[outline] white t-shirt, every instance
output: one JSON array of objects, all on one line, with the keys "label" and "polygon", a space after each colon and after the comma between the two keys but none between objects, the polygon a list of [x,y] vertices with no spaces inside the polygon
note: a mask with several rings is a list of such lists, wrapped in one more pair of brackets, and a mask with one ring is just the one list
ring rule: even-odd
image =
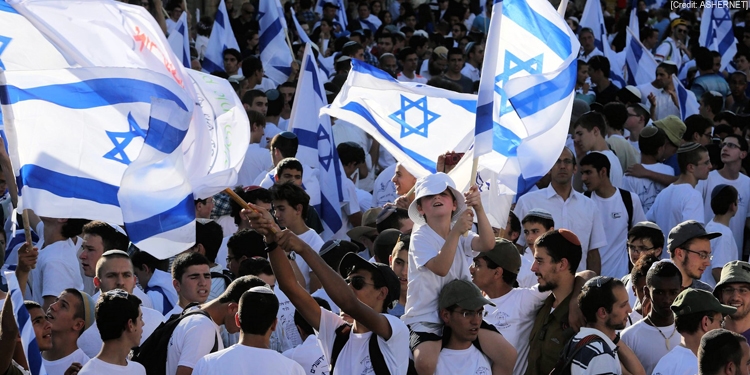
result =
[{"label": "white t-shirt", "polygon": [[84,366],[90,359],[81,349],[77,349],[69,355],[60,359],[52,361],[49,361],[43,358],[42,359],[45,369],[49,375],[63,375],[72,363],[79,363]]},{"label": "white t-shirt", "polygon": [[31,280],[33,300],[42,305],[44,304],[44,296],[49,296],[58,297],[62,291],[68,288],[73,288],[79,290],[84,290],[83,281],[79,270],[80,266],[77,257],[77,252],[83,242],[82,238],[74,237],[76,241],[75,244],[72,239],[63,240],[50,244],[43,249],[40,249],[36,267],[31,270]]},{"label": "white t-shirt", "polygon": [[[664,244],[668,243],[668,235],[671,229],[678,224],[688,220],[693,220],[704,223],[704,210],[702,197],[699,191],[695,189],[689,184],[674,184],[667,187],[658,195],[652,206],[647,213],[647,219],[654,222],[661,228],[665,236]],[[669,258],[669,253],[663,250],[662,255],[663,260]]]},{"label": "white t-shirt", "polygon": [[694,375],[699,373],[698,362],[697,356],[689,349],[681,345],[679,345],[674,348],[661,359],[653,370],[653,375]]},{"label": "white t-shirt", "polygon": [[[89,357],[93,359],[100,351],[103,344],[98,326],[95,322],[79,336],[77,343],[78,347]],[[144,325],[140,343],[141,345],[146,340],[163,321],[163,316],[157,311],[141,305],[141,309],[143,316]]]},{"label": "white t-shirt", "polygon": [[97,358],[93,358],[77,373],[80,375],[100,375],[104,374],[111,375],[146,375],[145,368],[140,363],[128,361],[126,366],[117,365],[105,362]]},{"label": "white t-shirt", "polygon": [[736,259],[740,259],[742,255],[745,222],[750,215],[750,177],[742,174],[735,180],[729,180],[721,176],[717,170],[709,172],[708,179],[699,181],[695,188],[702,194],[704,201],[704,215],[706,224],[715,216],[711,207],[711,194],[716,186],[723,184],[730,185],[736,188],[738,193],[738,210],[734,217],[731,218],[729,224],[738,252]]},{"label": "white t-shirt", "polygon": [[[646,323],[644,319],[623,330],[621,334],[621,338],[626,345],[631,348],[643,366],[647,374],[652,374],[655,367],[661,358],[665,356],[669,351],[679,345],[681,340],[681,334],[677,332],[674,324],[669,326],[656,328]],[[667,346],[664,336],[669,337],[669,349]]]},{"label": "white t-shirt", "polygon": [[[657,196],[666,186],[647,178],[641,178],[627,175],[623,177],[623,183],[622,188],[630,191],[638,195],[640,201],[644,212],[648,212],[655,200]],[[646,169],[658,173],[671,176],[675,173],[672,167],[662,163],[658,163],[654,164],[641,164]]]},{"label": "white t-shirt", "polygon": [[340,309],[333,301],[327,293],[324,288],[321,288],[311,294],[311,296],[316,297],[322,298],[328,302],[331,308],[331,311],[337,315],[339,315],[340,311]]},{"label": "white t-shirt", "polygon": [[[325,243],[319,235],[313,229],[309,229],[309,230],[302,234],[298,235],[299,239],[300,239],[306,243],[317,253]],[[308,291],[310,287],[310,275],[311,271],[310,268],[304,260],[300,256],[296,256],[295,260],[302,274],[305,279]]]},{"label": "white t-shirt", "polygon": [[270,140],[272,140],[274,136],[282,132],[282,131],[275,123],[267,122],[264,128],[264,134],[259,144],[260,148],[266,148]]},{"label": "white t-shirt", "polygon": [[397,80],[401,82],[411,82],[415,83],[426,84],[428,80],[424,77],[421,75],[416,73],[416,70],[414,73],[414,78],[408,78],[407,76],[400,72],[397,76]]},{"label": "white t-shirt", "polygon": [[480,80],[481,76],[481,70],[468,63],[466,63],[462,69],[461,74],[469,78],[473,81],[475,82]]},{"label": "white t-shirt", "polygon": [[[317,170],[305,164],[304,161],[301,161],[303,169],[303,177],[302,175],[303,188],[310,198],[309,206],[314,206],[321,203],[320,192],[320,184]],[[257,185],[267,189],[270,189],[274,184],[276,172],[276,167],[267,173],[260,174],[254,181],[253,185]]]},{"label": "white t-shirt", "polygon": [[238,185],[247,186],[252,185],[256,177],[261,173],[270,171],[274,167],[269,150],[261,147],[259,143],[253,143],[248,146],[243,163],[239,170],[237,182]]},{"label": "white t-shirt", "polygon": [[480,253],[472,250],[471,241],[478,236],[476,233],[469,231],[467,236],[461,236],[454,257],[452,266],[446,276],[442,277],[429,270],[425,265],[429,261],[437,256],[439,251],[445,243],[445,239],[438,234],[428,225],[415,225],[411,239],[411,250],[409,254],[407,301],[404,315],[400,318],[408,325],[419,322],[426,322],[438,324],[442,324],[438,311],[438,297],[444,286],[455,279],[463,279],[471,281],[471,276],[469,269],[474,257]]},{"label": "white t-shirt", "polygon": [[601,275],[606,276],[619,277],[627,273],[629,260],[626,244],[629,224],[628,221],[628,213],[622,198],[621,194],[630,194],[633,205],[632,210],[632,218],[630,218],[630,224],[634,224],[645,220],[645,215],[636,194],[626,191],[618,190],[610,198],[603,198],[592,192],[591,199],[596,203],[601,215],[602,223],[606,230],[607,245],[599,249],[601,260]]},{"label": "white t-shirt", "polygon": [[375,180],[373,186],[373,198],[372,207],[383,207],[384,204],[395,201],[398,197],[394,183],[391,180],[395,174],[396,164],[394,164],[382,170]]},{"label": "white t-shirt", "polygon": [[[381,337],[377,337],[379,347],[390,373],[394,375],[405,375],[408,368],[410,351],[409,346],[409,331],[407,327],[399,318],[386,314],[380,314],[387,318],[392,330],[391,336],[387,341]],[[342,349],[337,359],[332,375],[339,374],[369,374],[372,369],[369,352],[369,342],[372,332],[362,333],[356,333],[351,330],[349,339]],[[326,359],[330,362],[334,342],[336,335],[335,329],[346,323],[341,317],[321,307],[321,317],[317,336]]]},{"label": "white t-shirt", "polygon": [[[218,340],[218,350],[223,349],[223,344],[218,327],[212,320],[205,316],[200,314],[196,314],[182,319],[175,329],[170,339],[167,353],[166,374],[171,375],[175,374],[179,366],[183,366],[195,369],[197,362],[203,357],[208,355]],[[197,306],[190,309],[191,311],[197,309]]]},{"label": "white t-shirt", "polygon": [[[226,290],[227,284],[225,279],[221,277],[215,277],[217,278],[211,277],[211,286],[209,296],[206,301],[211,301],[218,297]],[[210,272],[221,273],[225,268],[218,264],[210,269]]]},{"label": "white t-shirt", "polygon": [[738,251],[730,228],[724,225],[711,220],[706,224],[705,228],[708,233],[714,232],[718,232],[722,234],[721,236],[710,240],[712,256],[710,268],[705,269],[700,279],[702,281],[714,288],[717,282],[712,275],[712,270],[717,268],[721,270],[726,263],[739,259],[737,256]]},{"label": "white t-shirt", "polygon": [[[531,210],[537,208],[543,208],[551,213],[555,224],[555,228],[566,228],[576,234],[580,241],[583,252],[577,271],[587,270],[587,255],[590,250],[604,248],[607,244],[607,240],[601,220],[597,205],[590,199],[575,191],[571,191],[570,195],[566,201],[550,186],[536,191],[527,193],[520,197],[515,207],[514,212],[520,221]],[[526,245],[524,236],[520,236],[517,243],[521,245]]]},{"label": "white t-shirt", "polygon": [[316,336],[314,335],[309,335],[302,344],[294,348],[288,350],[282,353],[284,356],[298,363],[307,374],[312,375],[316,375],[322,373],[327,373],[329,366],[328,362],[323,354]]},{"label": "white t-shirt", "polygon": [[342,225],[340,228],[330,239],[350,240],[346,232],[354,227],[349,220],[349,216],[360,212],[360,208],[357,195],[357,189],[353,182],[348,178],[344,177],[342,180],[341,187],[344,201],[340,202],[340,206],[342,217]]},{"label": "white t-shirt", "polygon": [[533,251],[527,247],[521,257],[522,263],[520,271],[517,276],[517,280],[519,287],[524,288],[530,288],[539,283],[535,273],[531,270],[534,260]]},{"label": "white t-shirt", "polygon": [[529,337],[538,311],[543,305],[550,292],[538,292],[538,285],[531,289],[515,288],[505,295],[491,300],[496,306],[485,305],[485,310],[487,314],[484,320],[495,327],[512,346],[516,349],[518,353],[513,375],[524,375],[527,365],[527,358],[529,350]]},{"label": "white t-shirt", "polygon": [[468,349],[458,350],[443,348],[440,352],[434,375],[460,375],[491,374],[491,364],[487,357],[473,345],[469,345]]},{"label": "white t-shirt", "polygon": [[179,298],[172,282],[172,276],[167,272],[155,269],[146,286],[147,294],[151,300],[155,310],[163,314],[169,313],[178,303]]},{"label": "white t-shirt", "polygon": [[226,259],[228,255],[228,249],[227,244],[229,240],[233,234],[232,235],[226,236],[223,239],[216,257],[215,262],[225,268],[227,268]]},{"label": "white t-shirt", "polygon": [[230,373],[236,375],[274,374],[283,375],[304,375],[305,373],[300,365],[277,352],[269,349],[264,349],[246,346],[247,345],[236,344],[226,349],[207,355],[199,360],[193,370],[193,375],[222,375]]}]

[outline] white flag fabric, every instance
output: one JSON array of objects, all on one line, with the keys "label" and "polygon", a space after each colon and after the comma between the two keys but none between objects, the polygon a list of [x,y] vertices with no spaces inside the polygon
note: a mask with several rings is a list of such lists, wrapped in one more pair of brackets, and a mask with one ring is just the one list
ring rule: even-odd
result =
[{"label": "white flag fabric", "polygon": [[616,86],[621,88],[626,85],[623,76],[624,56],[613,51],[609,43],[608,35],[605,28],[604,17],[602,11],[601,4],[594,1],[587,1],[579,24],[581,28],[590,28],[593,32],[595,40],[595,45],[609,61],[610,65],[610,79]]},{"label": "white flag fabric", "polygon": [[323,238],[329,238],[341,229],[343,224],[340,203],[345,200],[342,190],[342,176],[345,176],[337,152],[332,130],[330,117],[324,114],[316,116],[327,103],[322,75],[315,61],[310,44],[306,44],[300,72],[300,78],[296,88],[298,93],[307,93],[305,100],[295,100],[291,112],[290,120],[291,130],[296,134],[299,141],[299,145],[296,157],[318,171],[318,176],[320,184],[320,203],[314,206],[320,217],[324,227]]},{"label": "white flag fabric", "polygon": [[71,69],[15,72],[7,71],[0,74],[0,96],[9,144],[10,157],[15,170],[19,192],[19,209],[30,208],[39,216],[62,218],[81,217],[119,224],[124,224],[116,195],[124,171],[140,152],[149,122],[151,98],[173,99],[185,112],[193,110],[193,102],[172,78],[143,69],[117,68],[73,68]]},{"label": "white flag fabric", "polygon": [[706,3],[708,5],[712,4],[714,5],[704,7],[701,19],[699,43],[701,47],[706,47],[710,50],[719,52],[721,56],[721,71],[725,70],[733,60],[734,57],[737,52],[737,41],[734,35],[733,24],[729,10],[727,6],[721,6],[719,1],[714,0]]},{"label": "white flag fabric", "polygon": [[5,271],[4,275],[8,283],[8,296],[5,298],[10,298],[13,306],[13,315],[18,326],[24,352],[26,358],[32,375],[46,375],[47,373],[43,363],[40,350],[36,341],[36,336],[30,316],[28,311],[24,304],[24,298],[17,279],[15,272],[9,272]]},{"label": "white flag fabric", "polygon": [[217,71],[225,71],[223,60],[223,52],[227,49],[232,48],[238,51],[240,50],[231,26],[229,17],[224,0],[221,0],[217,9],[213,26],[211,32],[202,64],[203,72],[210,73]]},{"label": "white flag fabric", "polygon": [[21,15],[4,0],[0,0],[0,70],[24,70],[55,69],[68,67],[69,63],[60,51],[51,43],[25,17]]},{"label": "white flag fabric", "polygon": [[151,104],[148,130],[140,154],[125,170],[117,196],[122,210],[125,229],[130,239],[140,250],[145,251],[159,259],[166,259],[182,252],[195,244],[195,210],[193,194],[184,169],[183,156],[180,148],[188,127],[191,115],[172,100],[154,99]]},{"label": "white flag fabric", "polygon": [[650,51],[647,50],[633,32],[628,26],[627,31],[625,53],[626,51],[626,78],[628,85],[636,86],[648,83],[654,81],[658,64]]},{"label": "white flag fabric", "polygon": [[167,38],[168,42],[174,53],[179,59],[184,67],[191,68],[189,31],[187,24],[187,12],[183,12],[171,33]]},{"label": "white flag fabric", "polygon": [[341,25],[341,32],[346,31],[348,24],[346,12],[346,7],[343,0],[317,0],[315,8],[315,12],[321,15],[323,14],[323,7],[325,3],[331,3],[337,5],[338,7],[336,14],[334,18],[334,21]]},{"label": "white flag fabric", "polygon": [[260,29],[259,34],[259,46],[260,56],[266,76],[278,84],[285,82],[291,73],[291,65],[294,59],[291,51],[285,37],[287,30],[286,23],[279,0],[265,0],[260,2],[259,8],[258,19]]},{"label": "white flag fabric", "polygon": [[640,40],[640,26],[638,17],[637,12],[638,11],[637,4],[631,4],[632,8],[630,14],[629,24],[628,26],[637,40]]},{"label": "white flag fabric", "polygon": [[688,117],[692,115],[699,114],[699,104],[693,92],[685,88],[677,77],[676,75],[672,75],[673,84],[675,88],[677,94],[679,106],[681,120],[684,121]]}]

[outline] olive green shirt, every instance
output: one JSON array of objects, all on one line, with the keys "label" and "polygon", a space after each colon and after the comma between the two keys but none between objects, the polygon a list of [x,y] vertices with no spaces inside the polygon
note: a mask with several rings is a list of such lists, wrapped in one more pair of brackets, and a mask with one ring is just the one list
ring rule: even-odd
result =
[{"label": "olive green shirt", "polygon": [[572,292],[552,312],[552,307],[555,300],[555,296],[551,294],[537,314],[531,333],[528,358],[528,365],[525,375],[548,375],[552,370],[558,361],[562,351],[567,341],[575,335],[574,329],[569,326],[568,320],[569,304]]}]

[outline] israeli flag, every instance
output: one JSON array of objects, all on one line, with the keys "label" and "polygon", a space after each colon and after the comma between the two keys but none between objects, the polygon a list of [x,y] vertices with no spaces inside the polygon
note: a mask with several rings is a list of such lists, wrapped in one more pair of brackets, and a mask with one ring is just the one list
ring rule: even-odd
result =
[{"label": "israeli flag", "polygon": [[342,220],[340,204],[343,200],[342,184],[343,168],[338,157],[331,127],[331,121],[329,115],[316,116],[327,103],[322,77],[315,61],[310,44],[306,44],[300,72],[300,78],[296,89],[298,93],[307,93],[308,97],[304,100],[294,100],[290,118],[291,130],[298,136],[299,144],[296,158],[306,163],[319,172],[318,176],[320,184],[320,204],[313,206],[319,214],[324,227],[323,238],[330,238],[342,228]]},{"label": "israeli flag", "polygon": [[202,62],[203,72],[210,73],[217,71],[224,71],[223,53],[226,49],[233,48],[239,51],[240,49],[237,42],[230,24],[230,21],[224,0],[221,0],[217,9],[214,23],[204,57]]},{"label": "israeli flag", "polygon": [[[14,208],[10,217],[10,220],[7,220],[4,226],[4,231],[7,239],[4,257],[4,264],[15,266],[18,264],[18,255],[17,251],[26,240],[25,232],[22,223],[18,223],[17,217],[18,211]],[[32,242],[36,246],[40,238],[35,232],[34,228],[30,228],[31,232]]]},{"label": "israeli flag", "polygon": [[692,115],[699,114],[699,104],[693,92],[685,88],[677,77],[676,75],[672,75],[673,84],[677,94],[679,106],[681,120],[684,121],[688,117]]},{"label": "israeli flag", "polygon": [[122,211],[125,229],[132,242],[140,249],[149,253],[159,259],[166,259],[181,253],[195,244],[195,210],[193,194],[184,169],[183,156],[180,147],[185,135],[192,115],[173,101],[155,98],[152,102],[148,130],[140,154],[126,169],[117,195]]},{"label": "israeli flag", "polygon": [[469,149],[473,141],[473,132],[476,107],[476,96],[454,92],[420,84],[405,84],[397,81],[387,73],[366,63],[353,59],[348,78],[339,94],[329,108],[325,108],[322,112],[356,125],[370,135],[410,171],[414,175],[420,178],[436,172],[437,157],[447,151],[463,152]]},{"label": "israeli flag", "polygon": [[652,54],[643,45],[630,27],[627,27],[626,44],[625,50],[626,54],[626,74],[627,84],[635,86],[640,85],[654,81],[656,69],[658,64]]},{"label": "israeli flag", "polygon": [[587,1],[579,24],[581,28],[587,27],[591,29],[594,35],[596,48],[600,50],[610,63],[610,80],[617,86],[621,88],[626,85],[623,76],[623,69],[624,63],[622,55],[617,53],[610,48],[608,35],[605,29],[604,17],[601,8],[601,4],[594,1]]},{"label": "israeli flag", "polygon": [[340,24],[342,32],[346,31],[348,26],[348,22],[346,12],[346,8],[343,0],[318,0],[314,10],[317,14],[322,15],[323,13],[323,6],[327,3],[332,3],[337,5],[338,9],[334,18],[334,21]]},{"label": "israeli flag", "polygon": [[631,30],[632,34],[635,36],[636,40],[640,40],[640,26],[638,17],[637,12],[638,11],[637,7],[637,3],[635,4],[631,4],[632,8],[630,13],[629,26],[628,26]]},{"label": "israeli flag", "polygon": [[11,300],[15,321],[19,329],[23,350],[28,363],[30,373],[33,375],[46,375],[47,372],[43,364],[40,350],[36,341],[36,337],[29,313],[24,304],[24,298],[17,279],[15,272],[5,270],[4,275],[8,283],[8,296]]},{"label": "israeli flag", "polygon": [[123,221],[117,194],[123,174],[128,166],[140,153],[148,127],[151,102],[154,98],[172,99],[183,111],[193,111],[193,101],[170,77],[144,69],[114,68],[73,68],[67,69],[0,73],[0,101],[8,135],[11,161],[15,168],[19,195],[19,209],[30,208],[38,215],[49,217],[84,217],[122,225]]},{"label": "israeli flag", "polygon": [[187,23],[187,12],[183,12],[175,26],[171,34],[167,38],[168,42],[174,53],[180,60],[183,66],[189,69],[191,68],[190,49],[190,42]]},{"label": "israeli flag", "polygon": [[714,5],[704,7],[701,20],[699,42],[701,46],[713,51],[718,51],[721,56],[721,71],[726,70],[737,52],[737,41],[734,35],[732,19],[728,7],[723,7],[719,6],[719,2],[715,0],[711,2]]},{"label": "israeli flag", "polygon": [[[324,74],[324,81],[328,83],[330,77],[335,70],[334,63],[334,57],[333,55],[328,58],[324,58],[323,53],[319,53],[317,59],[319,68]],[[295,25],[296,30],[302,43],[307,44],[314,45],[307,34],[305,33],[296,17],[292,17]]]},{"label": "israeli flag", "polygon": [[259,44],[260,56],[266,76],[278,84],[285,82],[291,73],[291,65],[294,59],[290,47],[287,43],[286,38],[287,27],[279,0],[265,0],[260,2],[259,8],[258,19],[260,30]]},{"label": "israeli flag", "polygon": [[37,29],[23,16],[4,0],[0,0],[0,70],[28,70],[64,68],[70,66],[65,56]]},{"label": "israeli flag", "polygon": [[475,155],[481,156],[479,163],[497,173],[506,194],[523,194],[554,165],[565,143],[575,94],[574,90],[577,72],[577,57],[580,45],[576,37],[559,14],[546,0],[510,0],[495,2],[488,34],[488,39],[477,101]]}]

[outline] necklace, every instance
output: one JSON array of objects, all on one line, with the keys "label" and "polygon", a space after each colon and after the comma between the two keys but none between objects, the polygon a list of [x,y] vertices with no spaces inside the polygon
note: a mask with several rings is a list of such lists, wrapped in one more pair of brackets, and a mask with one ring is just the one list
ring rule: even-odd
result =
[{"label": "necklace", "polygon": [[668,351],[671,350],[670,345],[670,340],[674,335],[676,331],[676,327],[668,338],[651,320],[647,315],[646,319],[650,324],[652,326],[657,329],[661,336],[665,339],[665,343]]}]

